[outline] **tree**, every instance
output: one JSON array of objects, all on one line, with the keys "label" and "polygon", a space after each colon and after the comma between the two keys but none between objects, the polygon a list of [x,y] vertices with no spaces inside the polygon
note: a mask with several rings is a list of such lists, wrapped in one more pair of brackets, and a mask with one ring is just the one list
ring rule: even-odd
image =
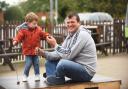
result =
[{"label": "tree", "polygon": [[49,0],[27,0],[27,1],[20,4],[20,5],[26,14],[27,13],[31,11],[36,12],[48,12],[49,10],[50,5],[49,4]]},{"label": "tree", "polygon": [[9,3],[8,5],[5,1],[1,1],[3,2],[0,2],[0,10],[2,11],[7,9],[9,5]]},{"label": "tree", "polygon": [[106,12],[110,14],[115,18],[124,18],[125,17],[126,9],[128,1],[126,0],[86,0],[86,9],[91,12]]},{"label": "tree", "polygon": [[[66,15],[70,12],[75,12],[77,13],[82,12],[87,10],[84,8],[85,6],[85,4],[84,4],[86,0],[61,0],[63,1],[59,0],[58,0],[58,4],[59,10],[58,9],[59,13],[59,14],[61,18],[60,20],[63,19],[61,20],[65,19]],[[82,7],[82,8],[81,9],[81,7]]]},{"label": "tree", "polygon": [[[64,20],[66,16],[70,11],[79,13],[84,12],[106,12],[110,14],[115,18],[125,18],[126,8],[126,6],[128,2],[127,0],[58,0],[58,8],[59,20],[62,21]],[[23,14],[25,14],[31,11],[36,12],[50,12],[50,0],[27,0],[27,1],[20,4],[19,6],[21,7],[20,9]]]},{"label": "tree", "polygon": [[6,21],[10,21],[15,20],[16,21],[23,20],[24,16],[23,18],[24,14],[21,8],[17,6],[13,6],[11,7],[6,10],[4,14],[4,18]]}]

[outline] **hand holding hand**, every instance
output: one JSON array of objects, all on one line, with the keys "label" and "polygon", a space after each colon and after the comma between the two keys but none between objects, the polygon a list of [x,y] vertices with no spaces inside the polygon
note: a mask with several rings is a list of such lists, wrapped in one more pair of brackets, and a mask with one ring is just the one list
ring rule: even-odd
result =
[{"label": "hand holding hand", "polygon": [[40,56],[44,56],[44,50],[38,47],[36,47],[35,50],[35,54]]}]

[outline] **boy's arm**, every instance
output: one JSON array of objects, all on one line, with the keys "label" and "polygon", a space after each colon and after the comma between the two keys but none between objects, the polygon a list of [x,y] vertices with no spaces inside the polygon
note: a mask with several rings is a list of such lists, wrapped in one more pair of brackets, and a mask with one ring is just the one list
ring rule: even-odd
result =
[{"label": "boy's arm", "polygon": [[16,35],[17,36],[13,38],[13,45],[15,46],[16,45],[23,40],[24,36],[23,31],[21,30],[17,32],[19,33]]},{"label": "boy's arm", "polygon": [[42,31],[41,31],[40,35],[42,40],[46,40],[46,37],[50,35],[49,33]]}]

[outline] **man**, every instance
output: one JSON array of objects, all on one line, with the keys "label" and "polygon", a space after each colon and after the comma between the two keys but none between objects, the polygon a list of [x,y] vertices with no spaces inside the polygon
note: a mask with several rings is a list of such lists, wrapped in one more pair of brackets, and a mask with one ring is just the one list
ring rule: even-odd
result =
[{"label": "man", "polygon": [[45,63],[46,71],[46,76],[47,74],[46,82],[50,85],[64,84],[65,82],[65,77],[67,77],[71,79],[72,81],[77,82],[87,82],[91,80],[96,72],[96,66],[97,58],[96,49],[94,41],[91,36],[90,31],[86,29],[82,26],[80,24],[80,20],[78,15],[76,14],[69,14],[67,17],[66,21],[67,29],[69,33],[68,35],[61,46],[58,45],[55,39],[51,36],[46,38],[47,42],[55,49],[53,52],[49,52],[42,50],[44,49],[36,48],[36,53],[45,57],[46,59],[46,65]]}]

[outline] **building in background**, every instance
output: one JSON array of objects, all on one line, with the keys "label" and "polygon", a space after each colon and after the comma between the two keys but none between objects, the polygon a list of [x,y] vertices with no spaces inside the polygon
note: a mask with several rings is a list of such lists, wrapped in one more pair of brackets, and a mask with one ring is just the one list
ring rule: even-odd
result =
[{"label": "building in background", "polygon": [[0,24],[4,22],[4,14],[2,10],[0,10]]}]

